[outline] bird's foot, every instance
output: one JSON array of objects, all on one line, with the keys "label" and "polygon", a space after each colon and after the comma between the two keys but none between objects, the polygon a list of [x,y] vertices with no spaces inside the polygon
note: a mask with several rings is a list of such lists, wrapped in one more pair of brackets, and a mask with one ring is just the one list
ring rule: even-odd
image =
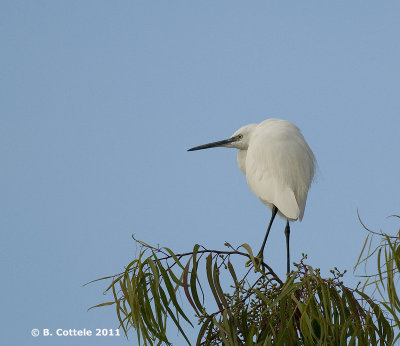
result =
[{"label": "bird's foot", "polygon": [[251,259],[246,262],[245,266],[248,267],[253,264],[254,264],[254,269],[255,272],[260,271],[260,269],[264,269],[263,268],[261,265],[263,261],[263,257],[262,254],[258,254],[258,255],[254,257],[254,263],[253,262]]}]

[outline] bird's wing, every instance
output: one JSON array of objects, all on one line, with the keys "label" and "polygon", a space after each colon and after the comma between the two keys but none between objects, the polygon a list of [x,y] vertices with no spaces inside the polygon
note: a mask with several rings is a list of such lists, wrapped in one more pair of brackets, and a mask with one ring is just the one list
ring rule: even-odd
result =
[{"label": "bird's wing", "polygon": [[290,169],[288,159],[281,151],[283,143],[270,142],[265,143],[265,136],[253,136],[252,140],[247,151],[246,162],[246,177],[248,185],[255,195],[265,204],[272,204],[276,206],[280,212],[288,218],[296,221],[300,215],[299,207],[291,185],[287,178],[287,173]]}]

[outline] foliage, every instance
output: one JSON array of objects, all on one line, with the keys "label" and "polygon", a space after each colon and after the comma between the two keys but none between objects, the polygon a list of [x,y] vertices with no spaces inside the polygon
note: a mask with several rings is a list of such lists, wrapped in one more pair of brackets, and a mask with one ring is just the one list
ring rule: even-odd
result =
[{"label": "foliage", "polygon": [[[392,326],[397,333],[393,343],[397,342],[400,337],[399,329],[400,325],[399,317],[400,313],[400,300],[398,294],[398,283],[400,276],[400,228],[395,236],[385,233],[372,231],[365,225],[359,216],[360,223],[368,233],[358,260],[354,270],[364,264],[364,275],[359,275],[364,281],[362,289],[364,293],[369,287],[374,289],[373,293],[377,294],[380,300],[379,303],[391,318]],[[368,274],[367,263],[372,261],[376,266],[376,270],[373,274]],[[400,215],[391,215],[390,217],[400,218]],[[379,244],[374,245],[375,241]]]},{"label": "foliage", "polygon": [[[283,282],[265,262],[260,263],[254,258],[250,245],[244,244],[236,248],[227,243],[225,250],[210,250],[196,244],[191,252],[176,254],[169,248],[155,248],[138,240],[134,240],[142,246],[138,257],[129,264],[122,273],[96,280],[112,280],[105,292],[112,292],[113,300],[96,306],[114,305],[119,322],[126,335],[131,327],[135,329],[139,344],[150,345],[170,344],[167,334],[167,321],[172,321],[189,344],[193,343],[184,332],[186,328],[193,325],[184,309],[187,305],[179,301],[179,293],[186,298],[200,325],[196,345],[259,345],[280,344],[284,345],[349,344],[356,345],[393,344],[394,334],[392,327],[379,305],[361,290],[346,287],[341,280],[344,273],[332,269],[330,278],[321,277],[320,271],[305,264],[305,255]],[[245,261],[250,262],[250,266],[245,268]]]}]

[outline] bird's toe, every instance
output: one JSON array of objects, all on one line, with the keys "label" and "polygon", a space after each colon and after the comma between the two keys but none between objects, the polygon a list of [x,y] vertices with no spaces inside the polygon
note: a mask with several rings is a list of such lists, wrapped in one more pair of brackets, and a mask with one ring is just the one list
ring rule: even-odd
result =
[{"label": "bird's toe", "polygon": [[258,254],[260,255],[258,255],[254,257],[254,261],[251,259],[247,261],[245,265],[246,267],[250,267],[252,264],[254,267],[254,271],[256,272],[258,271],[262,268],[261,265],[263,261],[263,259],[262,255]]}]

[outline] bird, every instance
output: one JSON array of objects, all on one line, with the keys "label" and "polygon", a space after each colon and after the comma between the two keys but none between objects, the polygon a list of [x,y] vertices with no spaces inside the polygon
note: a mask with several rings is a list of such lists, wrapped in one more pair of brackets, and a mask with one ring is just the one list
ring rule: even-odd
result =
[{"label": "bird", "polygon": [[238,149],[237,160],[239,168],[246,177],[247,184],[253,193],[257,196],[259,200],[271,210],[271,217],[259,253],[255,258],[261,263],[263,260],[264,248],[276,214],[286,219],[286,224],[284,232],[286,239],[286,251],[287,273],[290,274],[290,222],[303,219],[308,192],[314,178],[316,167],[316,160],[315,156],[298,127],[291,122],[283,119],[269,118],[257,124],[250,124],[242,127],[230,137],[226,139],[201,145],[188,149],[188,152],[217,147],[234,148]]}]

